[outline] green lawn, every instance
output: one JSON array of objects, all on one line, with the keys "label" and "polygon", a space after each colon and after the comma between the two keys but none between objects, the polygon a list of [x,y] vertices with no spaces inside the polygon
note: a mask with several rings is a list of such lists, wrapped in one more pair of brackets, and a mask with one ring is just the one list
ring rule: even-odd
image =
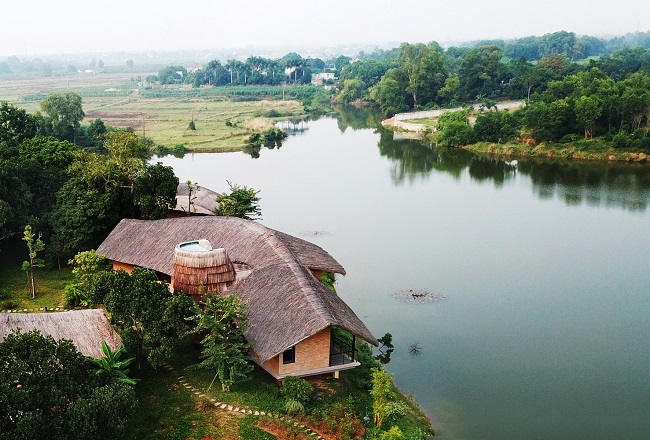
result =
[{"label": "green lawn", "polygon": [[14,309],[54,308],[63,306],[63,295],[65,286],[74,280],[70,269],[48,270],[41,268],[37,268],[35,273],[36,283],[36,297],[32,299],[27,273],[21,269],[22,263],[28,259],[28,251],[25,243],[17,237],[0,241],[0,310]]}]

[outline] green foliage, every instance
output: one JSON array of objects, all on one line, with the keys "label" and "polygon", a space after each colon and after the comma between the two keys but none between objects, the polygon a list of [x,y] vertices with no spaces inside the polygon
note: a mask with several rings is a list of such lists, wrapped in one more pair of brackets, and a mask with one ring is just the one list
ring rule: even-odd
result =
[{"label": "green foliage", "polygon": [[123,360],[119,360],[124,351],[124,346],[119,347],[114,353],[105,341],[102,341],[102,350],[104,354],[104,357],[98,359],[92,358],[87,358],[97,366],[95,373],[98,375],[106,375],[111,377],[118,381],[132,386],[138,383],[140,379],[133,379],[128,377],[130,370],[127,368],[136,358],[131,358]]},{"label": "green foliage", "polygon": [[22,270],[27,272],[31,287],[31,294],[32,298],[35,298],[36,291],[36,287],[34,269],[36,267],[44,267],[45,263],[43,259],[38,257],[38,252],[45,250],[45,245],[41,239],[41,235],[35,236],[30,225],[27,225],[24,230],[23,241],[27,243],[29,260],[22,263]]},{"label": "green foliage", "polygon": [[35,136],[37,131],[37,125],[36,120],[23,109],[18,108],[5,102],[0,102],[0,158],[9,151],[18,147],[22,141],[29,139]]},{"label": "green foliage", "polygon": [[74,92],[69,92],[65,93],[57,93],[49,95],[45,100],[41,102],[41,109],[48,115],[45,119],[45,135],[51,135],[63,140],[74,142],[75,136],[75,131],[80,127],[80,123],[83,119],[85,115],[82,108],[82,99],[80,95]]},{"label": "green foliage", "polygon": [[473,127],[474,135],[477,140],[486,142],[505,143],[515,138],[518,132],[518,122],[516,117],[506,111],[502,112],[491,112],[481,113],[476,116],[476,121]]},{"label": "green foliage", "polygon": [[386,333],[380,338],[378,338],[378,342],[379,342],[385,347],[389,349],[391,349],[394,347],[392,342],[393,338],[391,333]]},{"label": "green foliage", "polygon": [[456,111],[454,112],[446,112],[441,115],[438,120],[438,130],[435,137],[437,144],[444,147],[460,147],[474,143],[474,132],[469,122],[466,111]]},{"label": "green foliage", "polygon": [[100,272],[108,270],[110,266],[105,257],[96,253],[95,250],[86,251],[80,252],[72,259],[67,263],[73,266],[72,273],[75,277],[75,280],[89,288],[95,275]]},{"label": "green foliage", "polygon": [[130,386],[114,381],[103,379],[91,373],[87,362],[70,341],[57,341],[34,330],[27,333],[15,332],[7,335],[0,344],[0,407],[3,415],[0,419],[0,437],[19,440],[26,439],[111,439],[123,437],[127,423],[137,403],[135,394]]},{"label": "green foliage", "polygon": [[282,388],[280,388],[281,394],[288,400],[294,400],[304,404],[308,403],[311,398],[313,391],[312,385],[304,379],[296,376],[288,376],[283,381]]},{"label": "green foliage", "polygon": [[230,188],[230,194],[222,194],[218,196],[216,200],[219,206],[216,209],[215,214],[219,216],[228,216],[237,217],[249,220],[261,219],[261,209],[259,205],[260,198],[256,195],[260,192],[245,186],[241,186],[227,182]]},{"label": "green foliage", "polygon": [[300,414],[304,413],[305,409],[304,404],[300,401],[296,399],[290,398],[286,398],[284,409],[287,414],[291,415]]},{"label": "green foliage", "polygon": [[194,314],[192,301],[187,295],[172,295],[166,284],[158,282],[155,272],[137,267],[130,275],[121,270],[109,273],[111,275],[100,277],[100,282],[93,285],[94,295],[98,297],[105,295],[104,303],[111,316],[111,322],[119,333],[128,352],[135,356],[139,367],[146,363],[153,367],[158,367],[171,357],[173,348],[190,329],[190,324],[185,320]]},{"label": "green foliage", "polygon": [[228,392],[233,384],[242,381],[248,380],[253,369],[253,365],[249,362],[251,359],[248,353],[250,346],[244,335],[247,326],[248,314],[245,302],[239,297],[235,295],[207,295],[205,299],[205,305],[194,318],[196,325],[194,332],[205,335],[201,342],[203,349],[201,355],[202,360],[196,367],[215,371],[224,392]]},{"label": "green foliage", "polygon": [[372,379],[373,385],[370,393],[373,400],[373,419],[376,426],[380,429],[385,418],[390,415],[390,399],[392,396],[392,384],[393,376],[388,374],[384,368],[374,368],[372,371]]},{"label": "green foliage", "polygon": [[168,147],[161,145],[157,145],[155,149],[155,154],[159,157],[163,157],[170,154],[178,158],[182,158],[189,151],[185,146],[181,144],[177,144],[172,147]]},{"label": "green foliage", "polygon": [[96,254],[94,250],[79,252],[75,257],[67,262],[73,266],[72,273],[75,277],[75,282],[65,286],[64,301],[67,308],[77,307],[75,306],[92,307],[101,301],[93,295],[92,285],[98,273],[109,269],[109,266],[104,256]]},{"label": "green foliage", "polygon": [[140,208],[140,215],[142,219],[148,219],[153,220],[167,217],[168,210],[176,206],[176,197],[179,180],[171,166],[164,166],[160,161],[154,165],[147,165],[136,174],[134,192],[133,196],[135,205]]},{"label": "green foliage", "polygon": [[321,275],[321,282],[327,286],[332,292],[336,292],[335,286],[334,285],[336,281],[335,274],[331,272],[325,271],[323,271]]},{"label": "green foliage", "polygon": [[398,440],[403,438],[403,434],[400,428],[396,426],[393,426],[387,431],[382,432],[377,438],[379,440]]},{"label": "green foliage", "polygon": [[122,217],[132,217],[133,205],[129,182],[105,156],[95,153],[81,152],[69,170],[69,178],[57,193],[57,201],[52,214],[51,223],[53,234],[49,244],[54,258],[67,260],[81,250],[96,248]]}]

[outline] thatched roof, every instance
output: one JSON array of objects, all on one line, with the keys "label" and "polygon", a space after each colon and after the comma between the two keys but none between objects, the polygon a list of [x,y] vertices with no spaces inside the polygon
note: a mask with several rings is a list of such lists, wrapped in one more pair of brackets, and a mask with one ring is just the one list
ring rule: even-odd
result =
[{"label": "thatched roof", "polygon": [[237,266],[242,263],[252,270],[248,276],[240,278],[229,290],[245,296],[249,303],[249,326],[247,336],[256,354],[264,361],[270,359],[308,337],[331,325],[338,326],[377,346],[377,340],[341,298],[327,289],[322,283],[313,276],[309,269],[345,274],[343,267],[323,249],[304,240],[268,228],[258,223],[231,217],[188,217],[150,221],[126,219],[121,221],[96,251],[111,260],[152,269],[172,276],[174,247],[179,243],[206,238],[214,248],[226,248],[231,261]]},{"label": "thatched roof", "polygon": [[122,341],[119,335],[113,329],[103,311],[99,309],[91,309],[62,312],[44,313],[0,313],[0,340],[14,330],[19,329],[24,333],[35,329],[46,335],[50,335],[56,340],[66,339],[71,340],[76,347],[82,354],[96,358],[104,357],[100,342],[105,341],[114,351],[122,345]]},{"label": "thatched roof", "polygon": [[191,195],[193,199],[190,207],[189,195],[189,188],[187,183],[179,183],[177,190],[176,200],[177,202],[176,207],[172,210],[190,214],[207,215],[215,215],[215,210],[218,206],[216,199],[219,194],[207,188],[202,187]]}]

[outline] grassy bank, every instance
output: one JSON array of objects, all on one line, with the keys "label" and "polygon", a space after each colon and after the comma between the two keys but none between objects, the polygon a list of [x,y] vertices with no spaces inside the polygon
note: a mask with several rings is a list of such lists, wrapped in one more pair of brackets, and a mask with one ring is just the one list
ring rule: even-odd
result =
[{"label": "grassy bank", "polygon": [[646,153],[636,151],[615,149],[610,143],[599,139],[575,141],[569,144],[559,143],[543,143],[532,147],[522,143],[514,143],[498,144],[482,142],[463,147],[465,149],[476,153],[502,156],[507,157],[538,157],[583,160],[618,161],[635,162],[649,162],[650,158]]}]

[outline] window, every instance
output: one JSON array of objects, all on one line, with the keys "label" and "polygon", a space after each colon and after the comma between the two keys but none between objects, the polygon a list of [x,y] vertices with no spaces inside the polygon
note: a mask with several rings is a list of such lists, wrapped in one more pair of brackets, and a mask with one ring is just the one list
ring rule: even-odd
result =
[{"label": "window", "polygon": [[295,346],[283,352],[283,364],[286,364],[295,363]]}]

